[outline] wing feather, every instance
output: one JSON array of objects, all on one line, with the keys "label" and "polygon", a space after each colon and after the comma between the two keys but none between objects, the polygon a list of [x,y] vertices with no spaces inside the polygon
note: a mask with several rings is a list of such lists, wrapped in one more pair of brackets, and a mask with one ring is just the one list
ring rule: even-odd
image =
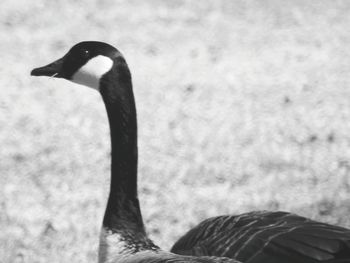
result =
[{"label": "wing feather", "polygon": [[191,255],[222,256],[237,259],[243,262],[252,263],[277,262],[290,263],[301,263],[326,262],[331,263],[346,262],[350,262],[350,230],[338,226],[317,222],[297,215],[284,212],[272,212],[261,211],[243,214],[238,216],[221,216],[207,219],[191,230],[176,242],[171,251],[178,254]]}]

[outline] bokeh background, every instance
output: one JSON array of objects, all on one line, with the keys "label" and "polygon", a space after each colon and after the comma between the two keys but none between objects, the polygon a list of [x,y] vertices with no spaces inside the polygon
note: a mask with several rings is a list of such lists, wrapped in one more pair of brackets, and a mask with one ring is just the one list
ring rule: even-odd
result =
[{"label": "bokeh background", "polygon": [[0,4],[0,84],[0,262],[96,262],[99,231],[108,192],[109,170],[109,132],[105,109],[99,94],[93,90],[61,80],[29,77],[30,69],[48,63],[64,54],[72,45],[83,40],[98,40],[108,42],[122,51],[132,71],[138,112],[139,134],[139,187],[142,210],[149,234],[157,244],[168,250],[178,237],[201,220],[216,215],[266,209],[290,211],[319,220],[350,227],[350,12],[350,2],[333,0],[262,0],[172,1],[150,0],[43,1],[3,0]]}]

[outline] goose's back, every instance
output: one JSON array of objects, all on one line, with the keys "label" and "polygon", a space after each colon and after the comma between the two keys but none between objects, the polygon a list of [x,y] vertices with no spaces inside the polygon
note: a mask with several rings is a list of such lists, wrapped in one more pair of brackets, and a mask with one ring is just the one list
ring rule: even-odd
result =
[{"label": "goose's back", "polygon": [[285,212],[274,212],[260,211],[243,214],[238,216],[227,215],[211,218],[204,221],[191,230],[176,242],[171,251],[175,253],[186,255],[209,256],[227,257],[236,259],[246,263],[263,263],[267,262],[272,263],[305,263],[324,262],[331,263],[350,262],[350,230],[340,227],[318,222],[293,214]]}]

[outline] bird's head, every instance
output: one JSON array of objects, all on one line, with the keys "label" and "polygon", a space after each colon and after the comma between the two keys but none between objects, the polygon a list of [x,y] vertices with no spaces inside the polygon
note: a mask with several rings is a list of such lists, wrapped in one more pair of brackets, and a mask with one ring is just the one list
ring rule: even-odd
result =
[{"label": "bird's head", "polygon": [[31,72],[31,76],[46,76],[58,78],[63,78],[79,84],[87,86],[98,90],[100,81],[103,75],[109,72],[113,67],[115,59],[122,56],[118,50],[112,46],[103,42],[93,41],[84,41],[86,42],[81,42],[72,47],[63,57],[45,66],[33,69]]}]

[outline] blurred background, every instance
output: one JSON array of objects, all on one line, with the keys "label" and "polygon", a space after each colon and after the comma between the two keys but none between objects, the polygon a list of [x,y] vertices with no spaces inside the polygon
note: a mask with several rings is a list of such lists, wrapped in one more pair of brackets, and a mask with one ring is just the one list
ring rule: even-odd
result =
[{"label": "blurred background", "polygon": [[152,239],[165,249],[169,249],[175,240],[198,222],[210,216],[266,209],[291,211],[317,220],[350,227],[350,80],[350,1],[263,0],[172,1],[150,0],[43,1],[5,0],[0,2],[0,55],[1,59],[0,140],[0,262],[96,262],[98,237],[108,192],[110,153],[108,124],[103,102],[96,91],[63,80],[29,77],[30,69],[48,63],[61,56],[73,45],[82,40],[105,41],[117,47],[125,56],[132,72],[138,113],[139,135],[139,187],[142,210],[148,231]]}]

